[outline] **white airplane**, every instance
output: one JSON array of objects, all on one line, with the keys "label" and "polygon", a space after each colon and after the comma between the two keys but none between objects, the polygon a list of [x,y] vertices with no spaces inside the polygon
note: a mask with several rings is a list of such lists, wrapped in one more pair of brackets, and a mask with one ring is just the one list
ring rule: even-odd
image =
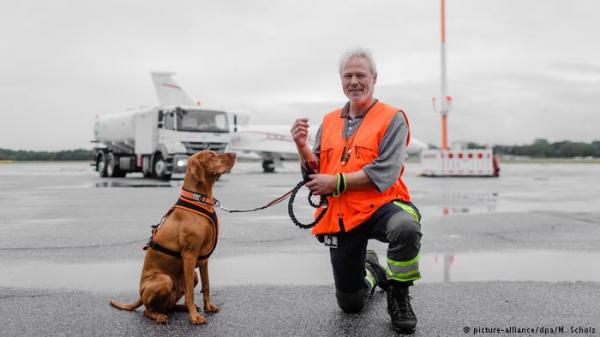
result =
[{"label": "white airplane", "polygon": [[[282,160],[297,160],[298,156],[295,144],[290,133],[291,124],[287,125],[249,125],[250,115],[244,112],[228,112],[232,134],[229,150],[234,151],[243,156],[261,160],[263,169],[267,173],[274,172],[276,167],[282,167]],[[154,85],[160,102],[164,105],[192,105],[193,101],[171,77],[175,73],[153,73]],[[423,150],[428,148],[427,144],[413,137],[406,151],[408,156],[419,155]],[[308,141],[311,148],[314,143],[317,128],[313,127],[309,129]]]},{"label": "white airplane", "polygon": [[[262,166],[265,173],[275,172],[275,168],[282,168],[282,160],[297,160],[298,156],[297,149],[290,133],[291,124],[289,125],[241,125],[239,130],[233,134],[231,139],[230,148],[242,156],[253,157],[262,161]],[[315,137],[316,130],[309,128],[308,142],[311,147],[313,146]]]},{"label": "white airplane", "polygon": [[[239,130],[232,137],[230,145],[232,150],[237,152],[243,156],[248,156],[253,154],[262,160],[262,166],[265,173],[275,172],[275,168],[283,167],[282,160],[298,160],[297,149],[290,133],[291,125],[258,125],[240,124]],[[409,156],[418,156],[424,150],[428,148],[428,145],[422,141],[412,137],[410,143],[405,153]],[[311,148],[314,144],[317,128],[309,128],[308,142]],[[249,116],[245,116],[242,121],[249,123]]]}]

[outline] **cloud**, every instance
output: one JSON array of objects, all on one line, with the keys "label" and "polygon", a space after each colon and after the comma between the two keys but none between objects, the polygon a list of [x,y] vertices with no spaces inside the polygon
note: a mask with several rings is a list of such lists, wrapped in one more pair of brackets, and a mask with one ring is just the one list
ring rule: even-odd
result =
[{"label": "cloud", "polygon": [[[451,83],[450,91],[453,97],[453,105],[449,115],[449,140],[466,140],[481,143],[502,144],[528,143],[537,138],[546,138],[552,140],[565,140],[590,141],[600,139],[596,127],[600,121],[600,116],[595,111],[594,105],[598,96],[598,86],[587,82],[543,74],[483,73],[474,73]],[[392,84],[378,90],[390,101],[401,102],[412,109],[407,110],[411,116],[415,136],[432,143],[439,143],[440,117],[438,113],[431,119],[432,105],[426,103],[424,92],[430,92],[438,85],[433,82]]]},{"label": "cloud", "polygon": [[[141,105],[154,105],[157,101],[150,80],[150,70],[166,70],[178,72],[176,80],[191,96],[208,106],[250,110],[257,122],[287,122],[300,114],[316,116],[343,102],[337,71],[338,56],[347,48],[360,44],[373,50],[379,69],[378,97],[406,109],[412,119],[415,136],[434,143],[439,143],[439,115],[431,110],[431,96],[439,96],[439,2],[424,2],[336,0],[223,2],[105,1],[77,1],[59,0],[50,2],[24,1],[0,3],[0,39],[3,45],[0,84],[0,120],[0,147],[36,149],[59,149],[90,146],[94,117]],[[450,137],[481,142],[526,142],[536,137],[592,139],[588,122],[597,122],[588,102],[598,79],[597,62],[600,57],[600,44],[591,43],[600,27],[596,15],[600,2],[585,0],[570,3],[556,0],[540,1],[467,0],[447,3],[448,63],[449,93],[456,98],[450,117]],[[568,111],[570,124],[559,125]]]}]

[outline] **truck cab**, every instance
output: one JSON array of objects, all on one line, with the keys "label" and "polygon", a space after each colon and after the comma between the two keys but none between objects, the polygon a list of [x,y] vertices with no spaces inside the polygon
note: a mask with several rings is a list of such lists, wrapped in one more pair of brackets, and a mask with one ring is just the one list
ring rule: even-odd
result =
[{"label": "truck cab", "polygon": [[187,157],[199,151],[207,149],[217,152],[223,152],[229,143],[230,139],[227,113],[223,111],[202,109],[195,107],[172,107],[158,110],[157,138],[156,145],[151,147],[157,149],[152,160],[152,173],[147,166],[150,162],[146,164],[146,174],[154,175],[160,178],[165,178],[174,173],[184,173],[187,165]]}]

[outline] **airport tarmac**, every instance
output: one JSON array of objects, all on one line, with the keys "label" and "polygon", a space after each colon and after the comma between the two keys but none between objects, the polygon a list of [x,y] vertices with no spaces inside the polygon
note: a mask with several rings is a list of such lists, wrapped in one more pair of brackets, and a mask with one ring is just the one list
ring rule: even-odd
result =
[{"label": "airport tarmac", "polygon": [[[393,336],[386,310],[385,293],[377,292],[360,315],[344,315],[336,306],[328,251],[305,231],[293,226],[287,214],[287,202],[259,212],[230,214],[220,211],[221,229],[219,244],[209,263],[213,300],[223,309],[210,317],[207,326],[190,326],[186,313],[175,313],[167,325],[158,325],[143,317],[139,308],[136,312],[121,312],[107,305],[109,297],[129,302],[136,299],[143,256],[142,247],[150,235],[150,226],[156,223],[175,200],[182,181],[160,182],[135,176],[102,180],[87,163],[15,163],[0,166],[0,336],[340,336]],[[502,164],[501,178],[427,178],[418,176],[419,163],[408,163],[405,178],[415,202],[423,214],[422,280],[410,290],[419,322],[415,336],[522,335],[600,336],[600,164]],[[263,174],[259,163],[240,162],[217,182],[214,193],[226,208],[257,208],[292,188],[300,179],[296,163],[289,162],[276,174]],[[312,210],[301,192],[295,209],[302,220],[308,221]],[[386,245],[375,241],[368,244],[384,258]]]}]

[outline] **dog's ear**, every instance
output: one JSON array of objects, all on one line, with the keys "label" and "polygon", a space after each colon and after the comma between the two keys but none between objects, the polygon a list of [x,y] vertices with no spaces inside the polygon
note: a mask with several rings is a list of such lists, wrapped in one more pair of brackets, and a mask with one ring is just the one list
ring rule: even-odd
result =
[{"label": "dog's ear", "polygon": [[191,156],[190,159],[188,163],[188,167],[191,171],[190,173],[195,180],[199,182],[204,182],[206,179],[206,169],[204,165],[203,164],[203,156]]}]

